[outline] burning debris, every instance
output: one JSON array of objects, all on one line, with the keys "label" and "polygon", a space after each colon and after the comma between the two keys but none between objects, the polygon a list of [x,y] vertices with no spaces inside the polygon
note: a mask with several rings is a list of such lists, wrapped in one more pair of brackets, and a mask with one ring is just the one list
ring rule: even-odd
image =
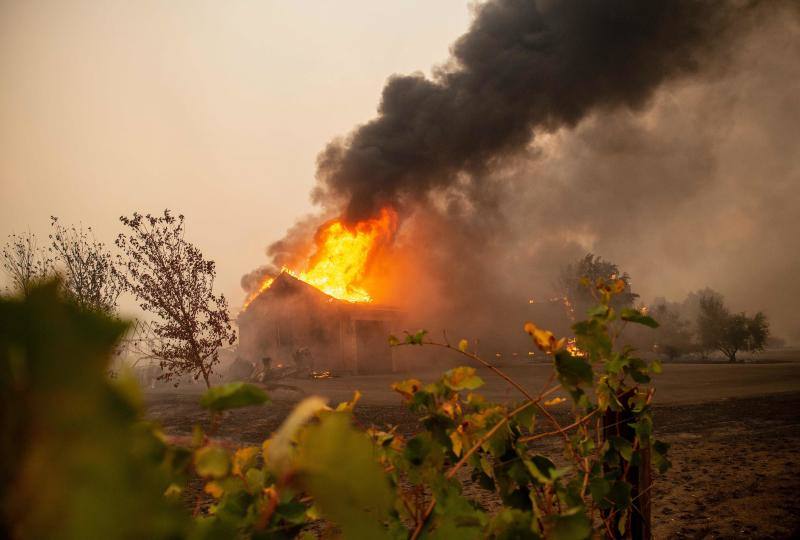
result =
[{"label": "burning debris", "polygon": [[566,349],[571,355],[581,357],[586,357],[586,352],[580,349],[577,345],[577,341],[575,337],[571,337],[567,339]]}]

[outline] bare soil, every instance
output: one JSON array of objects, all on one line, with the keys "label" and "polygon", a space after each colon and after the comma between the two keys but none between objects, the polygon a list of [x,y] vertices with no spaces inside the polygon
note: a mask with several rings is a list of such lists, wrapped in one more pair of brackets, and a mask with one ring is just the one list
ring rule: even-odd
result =
[{"label": "bare soil", "polygon": [[[711,373],[699,366],[691,366],[693,375],[705,375],[684,379],[687,387],[715,389],[707,392],[693,392],[696,402],[688,402],[685,392],[667,377],[667,397],[656,403],[654,413],[657,436],[672,444],[669,455],[674,466],[663,477],[656,477],[653,501],[654,534],[659,539],[729,538],[778,539],[800,537],[800,395],[796,385],[800,365],[793,364],[791,372],[769,372],[785,378],[773,379],[774,394],[752,395],[748,390],[768,387],[766,373],[757,366],[713,366]],[[263,407],[228,412],[217,435],[237,443],[259,443],[277,428],[302,393],[279,391],[275,395],[284,396]],[[146,395],[148,416],[157,421],[171,434],[188,434],[195,424],[206,424],[207,416],[198,405],[196,393],[157,392]],[[403,433],[417,430],[417,419],[399,404],[399,400],[384,390],[385,396],[363,402],[356,408],[355,419],[363,425],[398,425]],[[494,497],[471,485],[468,492],[490,508],[494,505]],[[333,384],[348,385],[353,382],[343,379]],[[787,378],[792,381],[787,392]]]}]

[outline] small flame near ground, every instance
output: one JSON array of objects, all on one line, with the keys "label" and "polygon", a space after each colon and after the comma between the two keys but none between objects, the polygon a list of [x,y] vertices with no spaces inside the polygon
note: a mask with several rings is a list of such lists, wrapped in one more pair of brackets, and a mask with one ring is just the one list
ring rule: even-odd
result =
[{"label": "small flame near ground", "polygon": [[[323,224],[317,231],[315,238],[316,250],[308,260],[304,269],[298,270],[285,267],[281,270],[313,286],[334,298],[351,302],[372,302],[372,297],[362,286],[371,261],[379,247],[391,241],[397,229],[397,214],[392,208],[383,208],[377,217],[361,221],[353,225],[348,225],[341,219],[336,219]],[[267,277],[262,281],[257,289],[249,295],[243,306],[243,311],[263,292],[271,286],[275,278]]]}]

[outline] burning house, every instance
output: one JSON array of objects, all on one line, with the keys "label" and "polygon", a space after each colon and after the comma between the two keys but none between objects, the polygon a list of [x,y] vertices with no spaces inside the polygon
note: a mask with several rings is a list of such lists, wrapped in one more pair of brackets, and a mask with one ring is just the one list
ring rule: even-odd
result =
[{"label": "burning house", "polygon": [[349,302],[335,298],[286,272],[282,272],[267,289],[251,302],[239,318],[240,338],[239,355],[254,364],[265,358],[270,358],[273,366],[294,363],[299,367],[317,371],[329,370],[336,373],[366,374],[391,372],[397,369],[387,339],[390,333],[397,331],[400,320],[400,311],[375,305],[367,302]]},{"label": "burning house", "polygon": [[349,225],[337,219],[320,226],[315,239],[315,248],[310,258],[297,264],[297,271],[285,267],[276,277],[264,276],[258,288],[247,300],[239,317],[240,339],[239,356],[256,365],[268,357],[272,367],[291,365],[303,369],[361,374],[391,372],[398,368],[387,340],[390,333],[399,331],[401,311],[374,304],[371,296],[362,286],[369,268],[385,243],[391,241],[396,228],[396,214],[387,208],[376,218]]}]

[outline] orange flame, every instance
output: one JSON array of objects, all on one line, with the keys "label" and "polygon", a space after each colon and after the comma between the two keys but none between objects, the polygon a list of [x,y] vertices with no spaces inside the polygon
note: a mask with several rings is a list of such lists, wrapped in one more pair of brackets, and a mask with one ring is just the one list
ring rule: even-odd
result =
[{"label": "orange flame", "polygon": [[586,352],[581,349],[577,346],[577,342],[576,338],[572,337],[567,339],[567,343],[566,350],[573,356],[586,357]]},{"label": "orange flame", "polygon": [[[389,208],[383,208],[378,217],[359,222],[354,225],[348,225],[339,218],[323,224],[318,230],[315,236],[316,250],[306,263],[306,269],[298,271],[286,267],[282,270],[335,298],[352,302],[372,302],[370,294],[362,287],[370,262],[379,246],[392,239],[397,226],[397,213]],[[263,280],[258,289],[245,300],[244,309],[257,297],[271,286],[274,278],[269,276]]]}]

